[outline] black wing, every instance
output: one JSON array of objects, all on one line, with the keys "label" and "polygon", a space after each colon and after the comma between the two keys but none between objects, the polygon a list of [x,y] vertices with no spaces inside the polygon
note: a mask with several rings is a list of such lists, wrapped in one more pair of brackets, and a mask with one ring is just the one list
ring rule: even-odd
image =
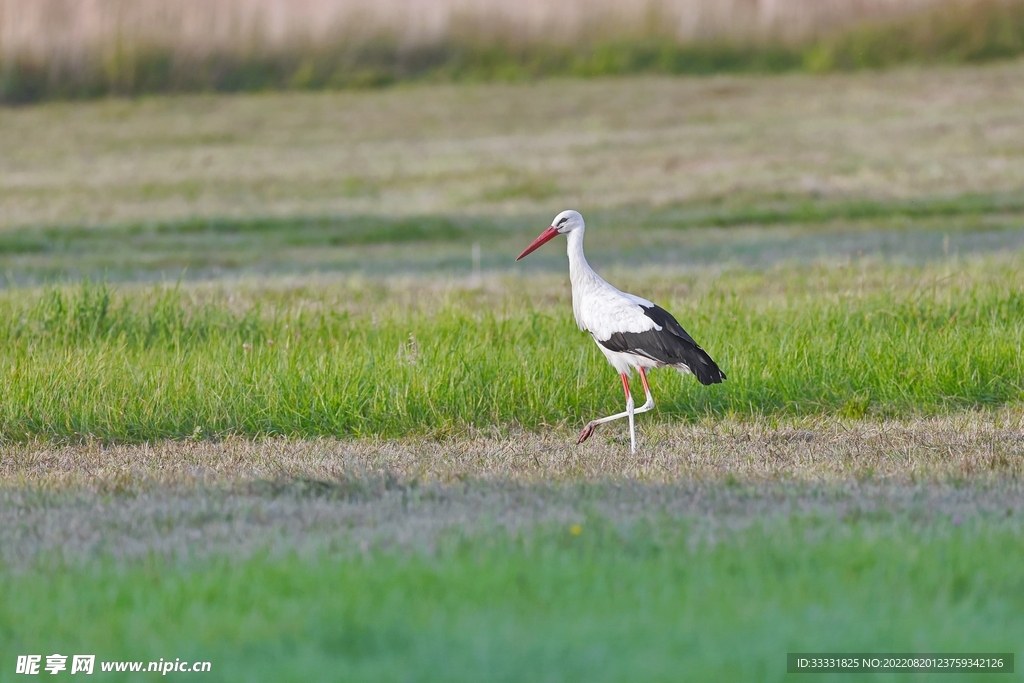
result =
[{"label": "black wing", "polygon": [[626,333],[616,332],[607,340],[596,340],[603,346],[612,351],[630,353],[646,357],[666,365],[684,365],[704,386],[721,382],[727,378],[714,361],[692,338],[681,326],[669,312],[655,305],[651,307],[641,306],[644,314],[660,327],[660,330],[652,329],[638,333]]}]

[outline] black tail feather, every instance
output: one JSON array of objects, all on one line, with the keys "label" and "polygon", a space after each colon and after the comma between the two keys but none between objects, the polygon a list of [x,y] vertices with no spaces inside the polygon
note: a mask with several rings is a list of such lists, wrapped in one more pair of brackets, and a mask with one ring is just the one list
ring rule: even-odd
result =
[{"label": "black tail feather", "polygon": [[701,384],[708,385],[720,383],[727,378],[712,358],[699,345],[685,350],[682,354],[683,360],[677,365],[682,365],[694,375]]}]

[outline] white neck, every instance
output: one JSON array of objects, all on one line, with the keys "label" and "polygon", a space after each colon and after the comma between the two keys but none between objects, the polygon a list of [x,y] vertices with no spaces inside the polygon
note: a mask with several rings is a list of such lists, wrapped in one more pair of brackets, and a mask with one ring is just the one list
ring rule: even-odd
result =
[{"label": "white neck", "polygon": [[567,253],[569,262],[570,280],[575,289],[577,284],[581,284],[585,281],[597,276],[596,272],[592,269],[586,259],[583,248],[584,230],[574,230],[567,235]]},{"label": "white neck", "polygon": [[575,230],[567,234],[567,249],[574,314],[577,322],[581,329],[586,329],[581,316],[581,307],[585,298],[591,293],[609,286],[592,268],[587,261],[583,249],[584,230]]}]

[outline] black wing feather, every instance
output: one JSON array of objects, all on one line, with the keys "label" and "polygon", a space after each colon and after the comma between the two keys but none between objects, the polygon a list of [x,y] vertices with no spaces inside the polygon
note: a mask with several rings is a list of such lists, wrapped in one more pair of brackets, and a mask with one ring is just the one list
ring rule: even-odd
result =
[{"label": "black wing feather", "polygon": [[657,305],[651,307],[641,306],[643,313],[659,326],[661,330],[653,329],[638,333],[628,333],[616,332],[607,340],[596,340],[603,346],[612,351],[630,353],[643,356],[667,365],[684,365],[704,385],[719,383],[727,378],[710,356],[693,339],[681,326],[670,313]]}]

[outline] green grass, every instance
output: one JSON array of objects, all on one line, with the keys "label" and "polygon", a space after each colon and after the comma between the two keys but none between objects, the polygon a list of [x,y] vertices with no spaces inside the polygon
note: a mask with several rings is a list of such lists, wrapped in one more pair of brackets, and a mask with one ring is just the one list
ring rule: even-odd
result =
[{"label": "green grass", "polygon": [[[1024,560],[1020,529],[1000,522],[957,526],[940,520],[919,528],[902,521],[772,518],[740,531],[719,530],[712,541],[680,522],[653,522],[620,529],[592,516],[575,536],[570,528],[549,526],[514,535],[467,537],[453,531],[432,551],[372,550],[352,556],[322,555],[316,558],[258,556],[249,560],[145,561],[119,565],[101,562],[86,568],[47,564],[45,572],[0,570],[0,680],[14,680],[14,653],[95,653],[98,660],[207,660],[213,664],[208,680],[308,680],[328,677],[350,681],[586,681],[784,680],[787,651],[908,652],[1020,651],[1024,641],[1024,590],[1019,569]],[[917,680],[908,676],[878,676],[879,680]]]},{"label": "green grass", "polygon": [[[591,340],[574,328],[562,278],[539,278],[537,282],[511,281],[501,294],[470,290],[431,291],[416,281],[396,292],[362,285],[211,295],[158,288],[113,294],[103,285],[32,292],[11,290],[0,302],[0,438],[17,441],[31,439],[139,441],[196,435],[367,435],[442,434],[465,429],[572,423],[620,409],[616,379]],[[784,415],[907,416],[1006,405],[1024,399],[1024,296],[1017,262],[983,261],[961,271],[870,266],[848,269],[818,268],[671,278],[637,283],[635,288],[669,308],[722,366],[730,381],[708,388],[674,372],[657,373],[653,382],[660,409],[652,419],[694,419],[706,415]]]}]

